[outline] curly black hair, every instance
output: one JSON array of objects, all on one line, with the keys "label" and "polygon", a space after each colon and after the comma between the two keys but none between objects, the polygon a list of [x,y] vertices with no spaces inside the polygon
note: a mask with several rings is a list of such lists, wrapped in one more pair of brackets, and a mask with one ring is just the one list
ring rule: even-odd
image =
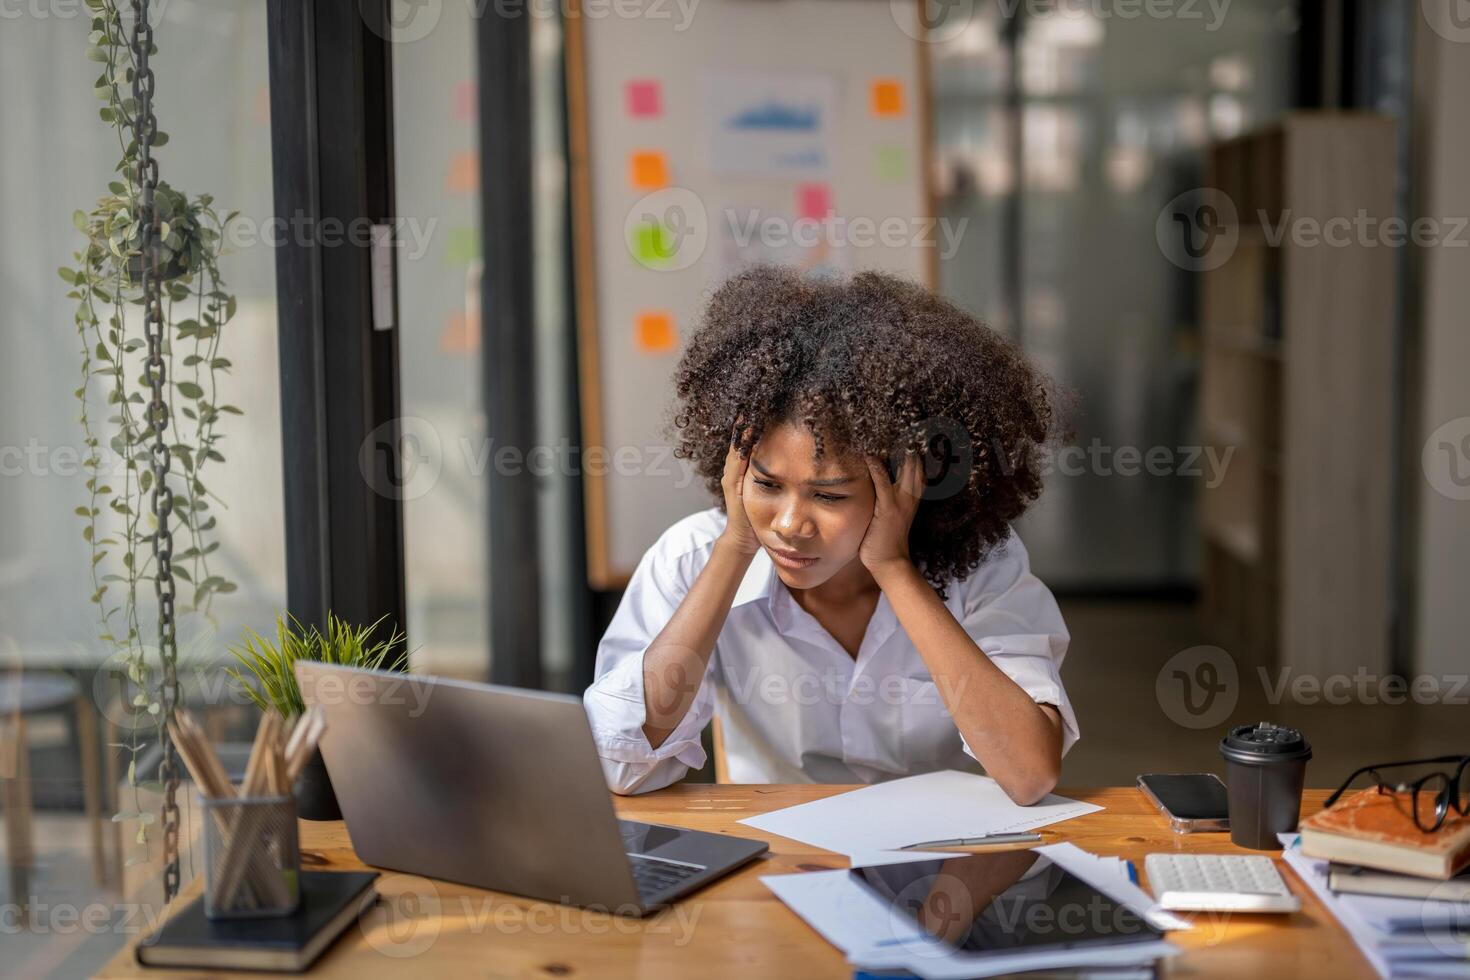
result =
[{"label": "curly black hair", "polygon": [[721,474],[731,442],[746,456],[765,432],[785,422],[800,423],[813,435],[819,457],[829,450],[897,460],[906,450],[925,453],[926,489],[910,534],[910,554],[928,582],[943,596],[947,581],[965,579],[1008,534],[1008,523],[1020,516],[1042,491],[1041,451],[1054,433],[1054,396],[1047,378],[1030,364],[1018,348],[971,315],[914,283],[869,271],[842,280],[813,278],[784,267],[758,266],[732,276],[714,292],[678,366],[675,378],[674,439],[676,456],[691,460],[722,509]]}]

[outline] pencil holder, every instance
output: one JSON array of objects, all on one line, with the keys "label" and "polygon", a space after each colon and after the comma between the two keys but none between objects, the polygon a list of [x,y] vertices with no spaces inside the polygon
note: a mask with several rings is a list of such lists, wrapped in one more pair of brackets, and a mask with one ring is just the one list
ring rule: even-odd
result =
[{"label": "pencil holder", "polygon": [[240,798],[200,798],[204,810],[205,912],[210,919],[253,918],[290,915],[296,911],[300,898],[300,860],[295,799],[290,796]]}]

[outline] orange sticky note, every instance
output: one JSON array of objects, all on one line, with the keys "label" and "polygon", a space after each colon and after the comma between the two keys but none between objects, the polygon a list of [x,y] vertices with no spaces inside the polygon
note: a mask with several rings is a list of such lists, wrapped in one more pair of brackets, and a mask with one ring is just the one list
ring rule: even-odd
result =
[{"label": "orange sticky note", "polygon": [[668,184],[668,175],[665,157],[662,153],[654,151],[638,151],[632,155],[630,163],[630,179],[635,188],[651,190],[662,188]]},{"label": "orange sticky note", "polygon": [[470,353],[478,350],[480,343],[480,333],[479,316],[477,312],[471,311],[469,315],[462,311],[452,311],[446,318],[440,333],[439,342],[440,350],[446,353]]},{"label": "orange sticky note", "polygon": [[870,105],[872,114],[879,117],[898,116],[903,113],[903,91],[901,82],[893,79],[876,79],[871,83],[870,94]]},{"label": "orange sticky note", "polygon": [[446,179],[446,191],[450,193],[473,193],[478,189],[479,166],[478,154],[474,152],[460,152],[452,157]]},{"label": "orange sticky note", "polygon": [[638,349],[647,353],[661,353],[676,350],[677,340],[672,316],[668,312],[654,311],[639,314],[636,326],[635,339]]}]

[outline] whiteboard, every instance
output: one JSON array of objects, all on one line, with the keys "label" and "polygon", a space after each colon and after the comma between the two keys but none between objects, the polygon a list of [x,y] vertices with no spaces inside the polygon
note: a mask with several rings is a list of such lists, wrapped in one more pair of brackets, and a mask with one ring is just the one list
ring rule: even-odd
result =
[{"label": "whiteboard", "polygon": [[774,261],[835,275],[875,268],[934,285],[937,240],[929,191],[927,57],[915,5],[899,0],[703,0],[695,3],[647,0],[634,6],[645,16],[618,16],[610,0],[583,1],[565,19],[587,542],[589,582],[596,589],[620,588],[646,549],[677,519],[715,504],[689,462],[673,459],[669,437],[673,370],[707,297],[727,275],[754,261]]}]

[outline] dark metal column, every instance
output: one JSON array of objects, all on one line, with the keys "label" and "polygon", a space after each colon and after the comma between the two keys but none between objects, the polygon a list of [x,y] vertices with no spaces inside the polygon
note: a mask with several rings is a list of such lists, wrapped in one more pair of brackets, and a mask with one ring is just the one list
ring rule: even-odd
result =
[{"label": "dark metal column", "polygon": [[386,616],[385,626],[403,628],[405,616],[401,503],[402,465],[397,439],[398,385],[396,330],[373,330],[369,227],[393,216],[391,65],[384,0],[268,0],[271,123],[277,250],[277,276],[289,611],[306,623],[323,623],[328,610],[359,626]]},{"label": "dark metal column", "polygon": [[[481,307],[483,378],[487,436],[494,448],[517,447],[523,461],[536,441],[534,335],[533,222],[530,16],[498,16],[491,5],[478,16],[478,94],[480,137],[483,269]],[[542,686],[537,488],[536,479],[524,465],[506,473],[494,472],[489,491],[489,580],[492,654],[490,676],[497,683],[536,688]]]}]

